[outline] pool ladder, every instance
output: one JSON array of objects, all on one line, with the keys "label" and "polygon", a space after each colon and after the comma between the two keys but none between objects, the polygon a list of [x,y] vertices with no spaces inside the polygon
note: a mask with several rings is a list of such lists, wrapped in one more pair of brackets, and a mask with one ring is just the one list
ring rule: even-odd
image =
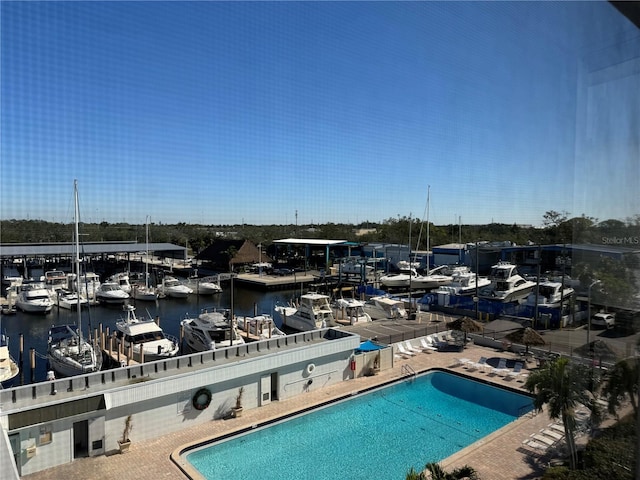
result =
[{"label": "pool ladder", "polygon": [[417,374],[416,373],[414,369],[408,364],[403,364],[401,370],[401,374],[407,377],[409,377],[410,381],[415,379]]}]

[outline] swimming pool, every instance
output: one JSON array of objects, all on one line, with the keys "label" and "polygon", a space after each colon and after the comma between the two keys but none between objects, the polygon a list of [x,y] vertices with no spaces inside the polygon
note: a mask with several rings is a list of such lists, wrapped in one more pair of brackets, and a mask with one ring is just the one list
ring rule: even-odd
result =
[{"label": "swimming pool", "polygon": [[184,454],[184,458],[208,480],[255,478],[265,479],[312,478],[320,480],[339,479],[403,478],[410,467],[421,470],[427,462],[439,461],[447,457],[509,423],[533,408],[530,397],[448,373],[438,371],[419,376],[413,381],[406,381],[369,392],[225,441],[208,445]]}]

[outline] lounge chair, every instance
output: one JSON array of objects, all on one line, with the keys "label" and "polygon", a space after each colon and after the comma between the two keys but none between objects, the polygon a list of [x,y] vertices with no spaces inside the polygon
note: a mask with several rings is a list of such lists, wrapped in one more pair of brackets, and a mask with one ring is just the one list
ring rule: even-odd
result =
[{"label": "lounge chair", "polygon": [[506,374],[509,370],[506,366],[506,358],[500,358],[499,362],[497,367],[493,368],[491,371],[492,374],[502,376],[506,375]]},{"label": "lounge chair", "polygon": [[561,440],[564,438],[564,434],[550,429],[540,429],[540,434],[551,438],[556,441],[556,442]]},{"label": "lounge chair", "polygon": [[402,343],[398,343],[397,346],[397,348],[400,354],[406,357],[415,356],[415,353],[406,350]]},{"label": "lounge chair", "polygon": [[514,366],[513,370],[507,370],[507,371],[504,376],[505,379],[517,379],[521,374],[523,365],[519,362],[516,362]]},{"label": "lounge chair", "polygon": [[536,451],[537,453],[542,454],[546,452],[549,447],[548,445],[538,442],[532,439],[527,439],[522,442],[524,446],[528,447]]},{"label": "lounge chair", "polygon": [[530,438],[549,447],[553,446],[557,441],[557,440],[547,436],[535,433],[531,435],[530,434]]},{"label": "lounge chair", "polygon": [[476,368],[483,371],[487,371],[486,370],[489,366],[487,363],[487,357],[481,357],[478,362],[475,363]]},{"label": "lounge chair", "polygon": [[423,350],[423,351],[430,352],[437,351],[437,348],[431,344],[428,343],[425,337],[424,337],[420,339],[420,344]]},{"label": "lounge chair", "polygon": [[423,351],[413,346],[409,340],[407,340],[404,345],[404,346],[409,352],[420,353]]}]

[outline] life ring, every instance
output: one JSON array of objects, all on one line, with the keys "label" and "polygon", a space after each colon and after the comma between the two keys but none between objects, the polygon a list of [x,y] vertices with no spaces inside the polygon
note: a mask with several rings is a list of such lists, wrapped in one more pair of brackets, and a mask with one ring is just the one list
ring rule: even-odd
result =
[{"label": "life ring", "polygon": [[316,369],[315,364],[311,363],[309,364],[308,364],[305,370],[306,374],[308,375],[312,373]]},{"label": "life ring", "polygon": [[210,390],[206,388],[200,388],[194,395],[192,401],[193,406],[197,410],[205,410],[210,405],[211,401],[212,395]]}]

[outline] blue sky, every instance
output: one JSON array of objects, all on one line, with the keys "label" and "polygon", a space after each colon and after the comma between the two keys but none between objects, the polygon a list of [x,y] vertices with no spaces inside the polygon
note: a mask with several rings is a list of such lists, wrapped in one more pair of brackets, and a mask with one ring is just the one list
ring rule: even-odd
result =
[{"label": "blue sky", "polygon": [[154,222],[285,224],[306,223],[379,221],[400,216],[422,217],[430,184],[430,220],[436,224],[501,222],[539,225],[546,210],[623,220],[640,212],[638,181],[640,177],[640,31],[606,2],[14,2],[1,2],[0,217],[71,221],[73,217],[73,179],[78,179],[82,220],[142,223],[149,214]]}]

